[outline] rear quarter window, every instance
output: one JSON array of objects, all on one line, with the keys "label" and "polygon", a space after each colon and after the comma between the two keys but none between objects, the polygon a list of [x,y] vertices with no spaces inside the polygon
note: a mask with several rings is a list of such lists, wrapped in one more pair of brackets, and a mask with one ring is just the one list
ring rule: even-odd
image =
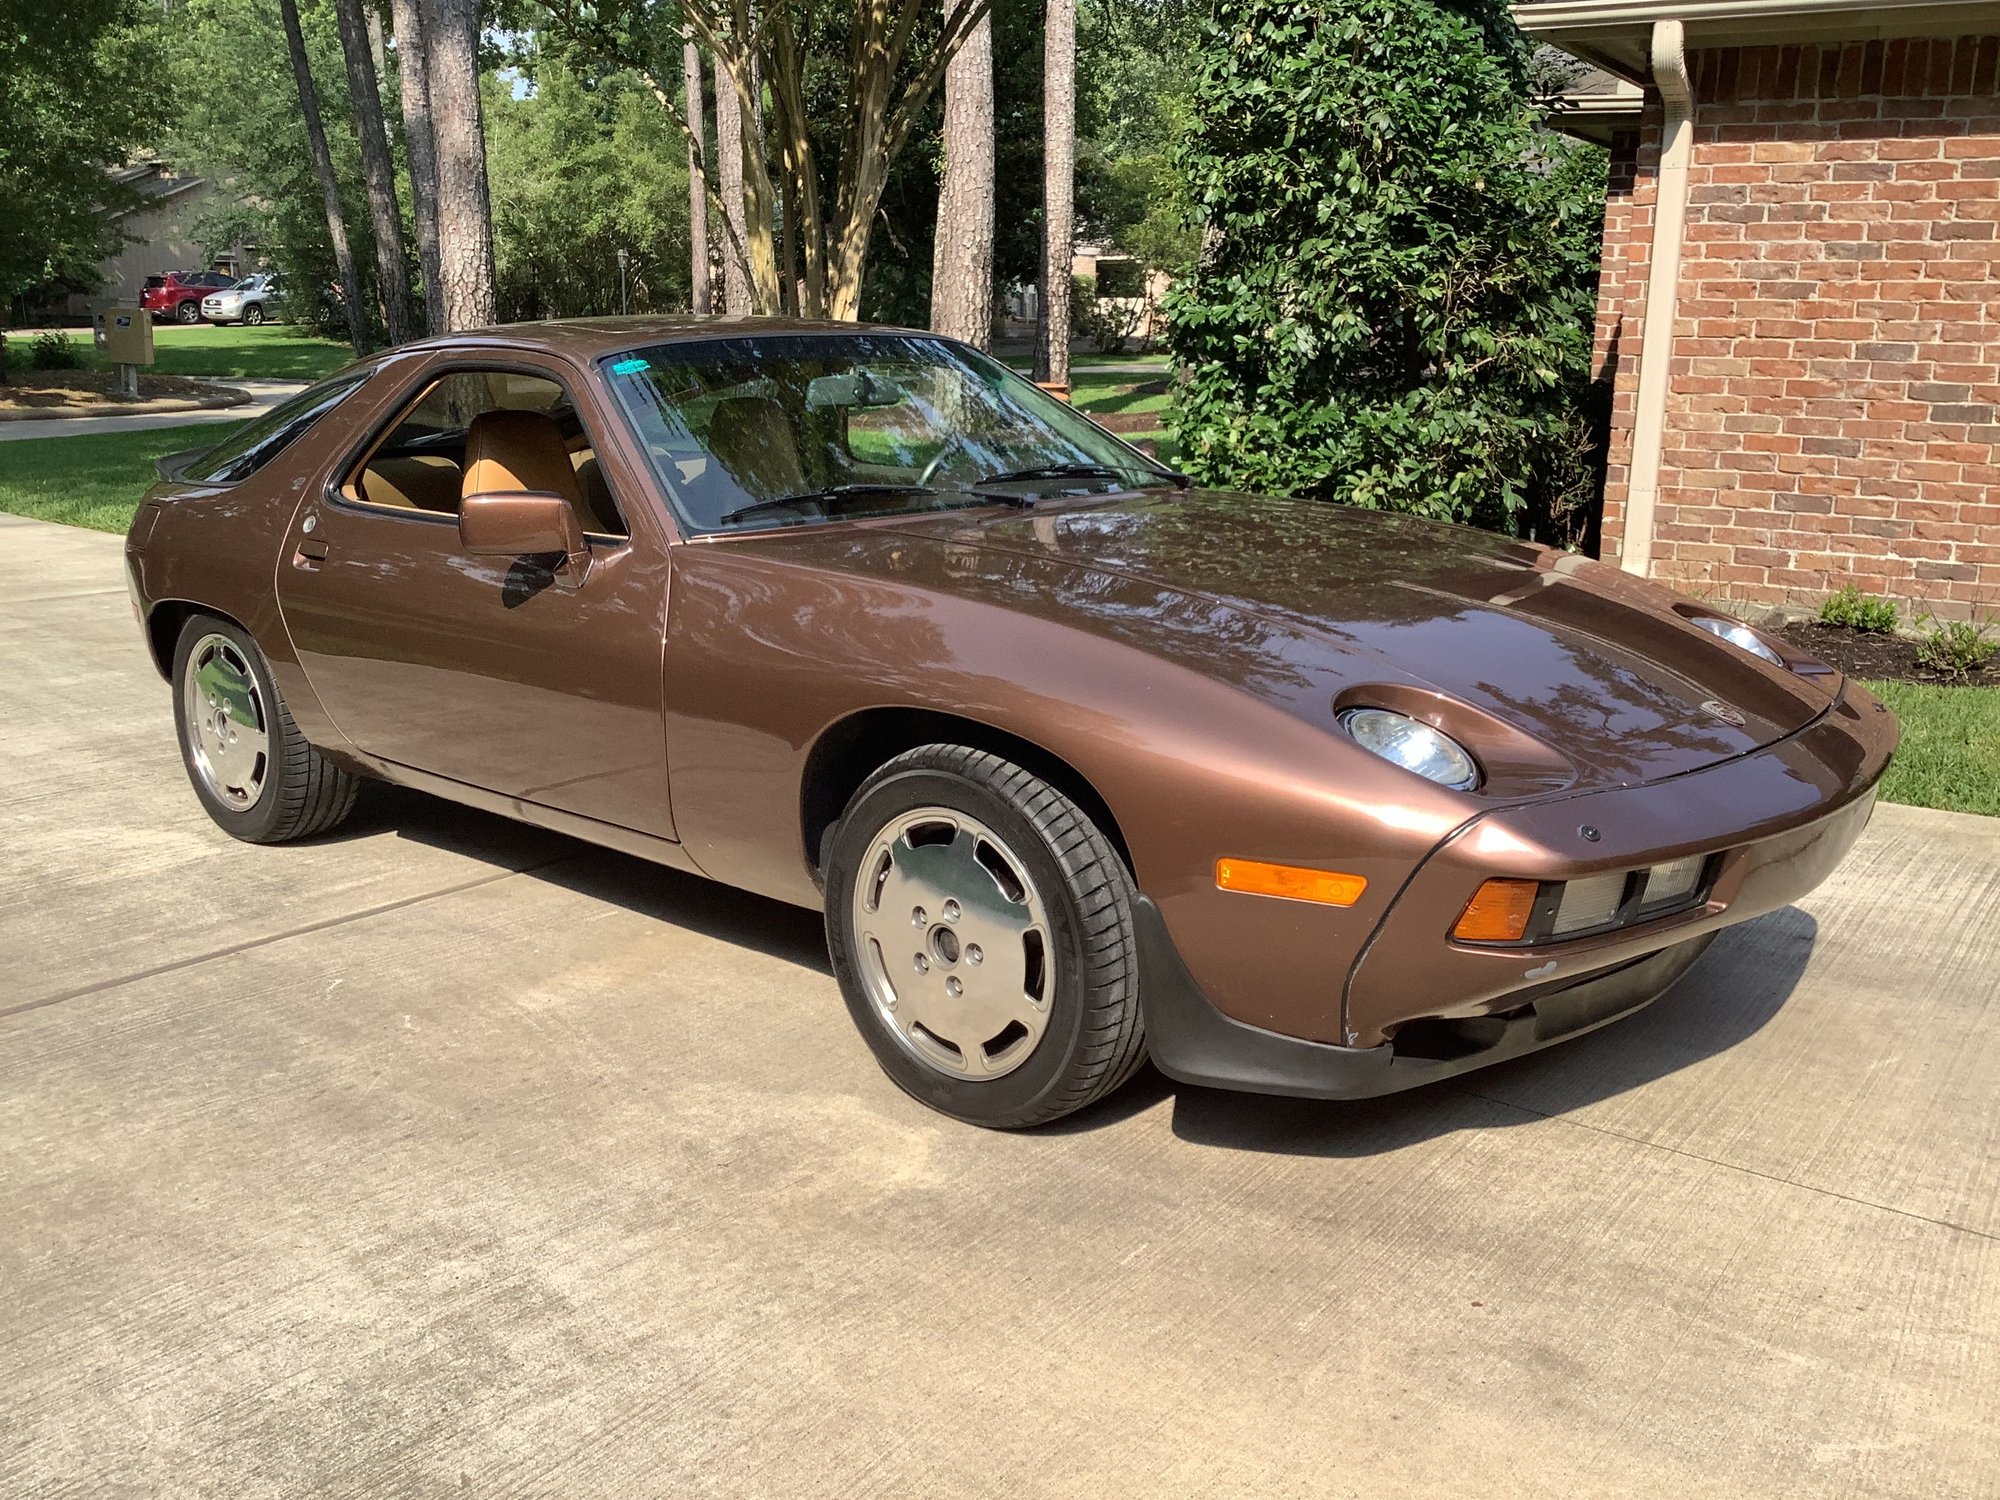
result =
[{"label": "rear quarter window", "polygon": [[344,401],[374,374],[372,369],[338,375],[306,390],[188,462],[174,478],[185,483],[228,485],[241,482],[275,458],[319,420]]}]

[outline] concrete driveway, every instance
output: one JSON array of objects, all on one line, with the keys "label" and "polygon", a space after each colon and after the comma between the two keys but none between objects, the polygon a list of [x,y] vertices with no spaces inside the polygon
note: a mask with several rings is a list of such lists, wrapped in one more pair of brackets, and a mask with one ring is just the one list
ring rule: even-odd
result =
[{"label": "concrete driveway", "polygon": [[122,589],[117,540],[0,516],[0,1495],[503,1495],[986,1496],[1994,1496],[2000,1474],[2000,824],[1888,806],[1846,868],[1808,902],[1727,934],[1674,994],[1628,1023],[1463,1083],[1351,1107],[1176,1090],[1151,1075],[1067,1128],[1004,1137],[949,1124],[907,1101],[882,1079],[842,1013],[814,917],[420,797],[384,793],[342,837],[280,850],[233,845],[199,813],[172,748],[169,695],[145,661]]}]

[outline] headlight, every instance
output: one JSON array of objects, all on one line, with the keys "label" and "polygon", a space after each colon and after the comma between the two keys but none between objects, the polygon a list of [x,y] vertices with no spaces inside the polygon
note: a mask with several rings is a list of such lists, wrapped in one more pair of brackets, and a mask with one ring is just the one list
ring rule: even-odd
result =
[{"label": "headlight", "polygon": [[1747,626],[1733,620],[1712,616],[1697,616],[1690,619],[1693,625],[1775,665],[1784,666],[1782,658],[1753,631]]},{"label": "headlight", "polygon": [[1385,709],[1351,708],[1339,714],[1341,724],[1359,745],[1380,757],[1439,784],[1457,790],[1469,790],[1478,784],[1479,769],[1468,752],[1445,734],[1411,717]]}]

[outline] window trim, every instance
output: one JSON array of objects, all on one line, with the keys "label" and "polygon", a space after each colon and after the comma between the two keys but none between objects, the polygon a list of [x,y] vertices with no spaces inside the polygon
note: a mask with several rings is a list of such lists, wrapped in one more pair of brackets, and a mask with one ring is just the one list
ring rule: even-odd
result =
[{"label": "window trim", "polygon": [[[582,401],[578,400],[576,382],[541,365],[513,358],[479,359],[470,351],[453,350],[445,359],[424,365],[398,390],[363,442],[350,448],[329,474],[323,499],[333,507],[368,516],[457,526],[457,514],[371,502],[349,492],[349,486],[404,421],[440,382],[454,374],[502,372],[544,380],[559,387],[572,405],[596,455],[602,453],[598,433]],[[612,503],[628,527],[625,535],[583,530],[587,542],[603,542],[616,549],[632,542],[631,508],[618,496],[607,473],[604,484],[612,491]]]}]

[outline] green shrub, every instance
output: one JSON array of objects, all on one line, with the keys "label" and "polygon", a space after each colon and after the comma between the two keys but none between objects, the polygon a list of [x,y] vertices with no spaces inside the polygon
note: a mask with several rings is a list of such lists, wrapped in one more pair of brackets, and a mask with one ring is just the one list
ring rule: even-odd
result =
[{"label": "green shrub", "polygon": [[1991,639],[1992,622],[1940,621],[1928,615],[1920,623],[1922,638],[1917,651],[1918,662],[1927,668],[1954,676],[1967,676],[1985,666],[2000,650],[2000,643]]},{"label": "green shrub", "polygon": [[1605,172],[1603,152],[1540,129],[1529,101],[1525,46],[1499,0],[1220,0],[1203,32],[1188,131],[1176,153],[1203,236],[1196,269],[1166,296],[1172,352],[1190,369],[1170,421],[1190,471],[1214,485],[1305,496],[1499,527],[1562,545],[1580,539],[1595,492],[1587,402]]},{"label": "green shrub", "polygon": [[1827,598],[1821,606],[1819,617],[1822,623],[1868,632],[1893,633],[1900,621],[1896,605],[1890,600],[1862,594],[1852,583]]},{"label": "green shrub", "polygon": [[36,370],[67,370],[84,368],[85,360],[83,354],[66,334],[54,329],[37,335],[30,344],[29,367]]}]

